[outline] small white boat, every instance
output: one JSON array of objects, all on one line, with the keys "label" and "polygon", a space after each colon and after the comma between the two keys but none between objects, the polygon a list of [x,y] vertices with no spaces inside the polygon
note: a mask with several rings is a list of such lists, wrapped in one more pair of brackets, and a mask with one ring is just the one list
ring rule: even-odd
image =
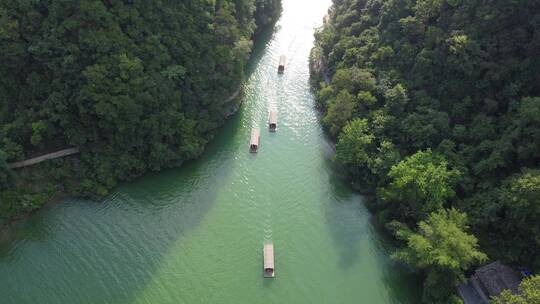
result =
[{"label": "small white boat", "polygon": [[280,74],[284,73],[286,62],[286,57],[285,55],[281,55],[279,61],[278,69],[278,73]]},{"label": "small white boat", "polygon": [[276,132],[277,126],[277,111],[270,111],[268,120],[269,126],[269,131],[272,132]]},{"label": "small white boat", "polygon": [[252,130],[250,144],[250,152],[252,153],[256,153],[258,150],[259,145],[260,141],[260,130],[257,128],[253,128]]},{"label": "small white boat", "polygon": [[263,249],[264,259],[264,277],[267,278],[274,278],[275,276],[274,263],[274,248],[272,243],[268,243],[270,244],[265,244]]}]

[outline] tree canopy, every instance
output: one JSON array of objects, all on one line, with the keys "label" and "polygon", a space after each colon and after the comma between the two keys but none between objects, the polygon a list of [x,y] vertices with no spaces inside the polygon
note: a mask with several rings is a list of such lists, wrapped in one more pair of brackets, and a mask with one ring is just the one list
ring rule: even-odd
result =
[{"label": "tree canopy", "polygon": [[424,295],[424,301],[431,303],[443,303],[452,298],[453,291],[447,287],[452,286],[465,279],[462,273],[473,265],[486,261],[488,256],[479,251],[478,239],[467,232],[469,228],[466,215],[454,209],[442,209],[436,212],[431,213],[425,221],[420,221],[418,225],[418,232],[413,232],[406,228],[399,229],[396,234],[398,238],[403,239],[406,243],[406,247],[396,252],[394,257],[424,271],[427,277],[425,282]]},{"label": "tree canopy", "polygon": [[401,219],[406,219],[410,217],[417,220],[435,211],[442,209],[445,203],[450,199],[454,198],[455,194],[454,188],[459,172],[455,170],[449,170],[447,163],[444,158],[438,155],[434,155],[430,150],[425,151],[419,151],[393,166],[388,173],[388,175],[391,181],[387,187],[380,189],[380,198],[381,202],[389,204],[397,204],[398,206],[389,206],[388,208],[399,210],[397,214],[401,214]]}]

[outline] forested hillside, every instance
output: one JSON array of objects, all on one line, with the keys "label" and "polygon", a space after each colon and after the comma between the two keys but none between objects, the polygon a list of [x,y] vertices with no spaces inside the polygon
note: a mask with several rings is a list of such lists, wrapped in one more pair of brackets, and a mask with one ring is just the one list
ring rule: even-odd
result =
[{"label": "forested hillside", "polygon": [[419,269],[425,274],[424,299],[426,303],[454,302],[453,287],[471,267],[496,259],[540,272],[540,2],[524,0],[507,1],[445,0],[335,0],[324,26],[316,34],[316,44],[311,56],[312,81],[317,88],[317,103],[323,113],[322,123],[336,142],[336,160],[345,167],[354,184],[371,195],[370,206],[381,220],[402,242],[403,248],[393,256]]},{"label": "forested hillside", "polygon": [[[216,129],[237,105],[226,100],[238,89],[251,49],[255,32],[274,23],[281,11],[281,0],[100,1],[96,0],[50,0],[46,1],[0,1],[0,218],[36,208],[60,191],[71,194],[104,195],[120,181],[130,179],[148,171],[176,165],[199,155]],[[62,149],[75,146],[81,150],[80,156],[47,162],[28,169],[8,170],[7,163]]]}]

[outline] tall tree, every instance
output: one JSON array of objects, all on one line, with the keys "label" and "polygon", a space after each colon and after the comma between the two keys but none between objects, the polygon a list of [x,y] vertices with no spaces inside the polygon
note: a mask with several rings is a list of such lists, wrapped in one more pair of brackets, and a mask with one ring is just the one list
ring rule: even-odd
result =
[{"label": "tall tree", "polygon": [[388,207],[397,209],[404,219],[410,218],[417,219],[425,218],[429,214],[442,208],[447,201],[455,196],[455,192],[453,188],[456,183],[456,179],[459,175],[459,171],[449,169],[446,161],[442,156],[435,154],[430,150],[420,151],[410,156],[391,168],[388,174],[391,180],[388,186],[381,189],[380,194],[381,203],[397,205]]},{"label": "tall tree", "polygon": [[453,303],[457,300],[453,294],[453,288],[456,284],[464,279],[464,271],[472,266],[487,261],[487,256],[479,250],[478,240],[472,235],[468,233],[469,228],[466,215],[454,209],[442,209],[429,215],[427,219],[419,222],[417,231],[412,231],[407,228],[402,228],[397,231],[397,237],[406,242],[406,247],[396,252],[393,257],[423,271],[427,277],[424,286],[424,302],[429,303]]}]

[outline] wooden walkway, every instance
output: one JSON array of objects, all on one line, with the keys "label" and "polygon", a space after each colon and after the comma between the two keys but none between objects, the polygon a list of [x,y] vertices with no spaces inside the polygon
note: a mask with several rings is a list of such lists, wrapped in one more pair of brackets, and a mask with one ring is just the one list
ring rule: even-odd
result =
[{"label": "wooden walkway", "polygon": [[237,98],[240,93],[242,90],[242,85],[240,85],[234,93],[226,99],[223,103],[228,103],[232,101],[233,99]]},{"label": "wooden walkway", "polygon": [[37,157],[22,161],[11,163],[8,164],[8,168],[13,169],[15,169],[30,166],[44,161],[63,157],[79,153],[80,152],[78,148],[69,148],[67,149],[66,149],[51,153],[47,154]]}]

